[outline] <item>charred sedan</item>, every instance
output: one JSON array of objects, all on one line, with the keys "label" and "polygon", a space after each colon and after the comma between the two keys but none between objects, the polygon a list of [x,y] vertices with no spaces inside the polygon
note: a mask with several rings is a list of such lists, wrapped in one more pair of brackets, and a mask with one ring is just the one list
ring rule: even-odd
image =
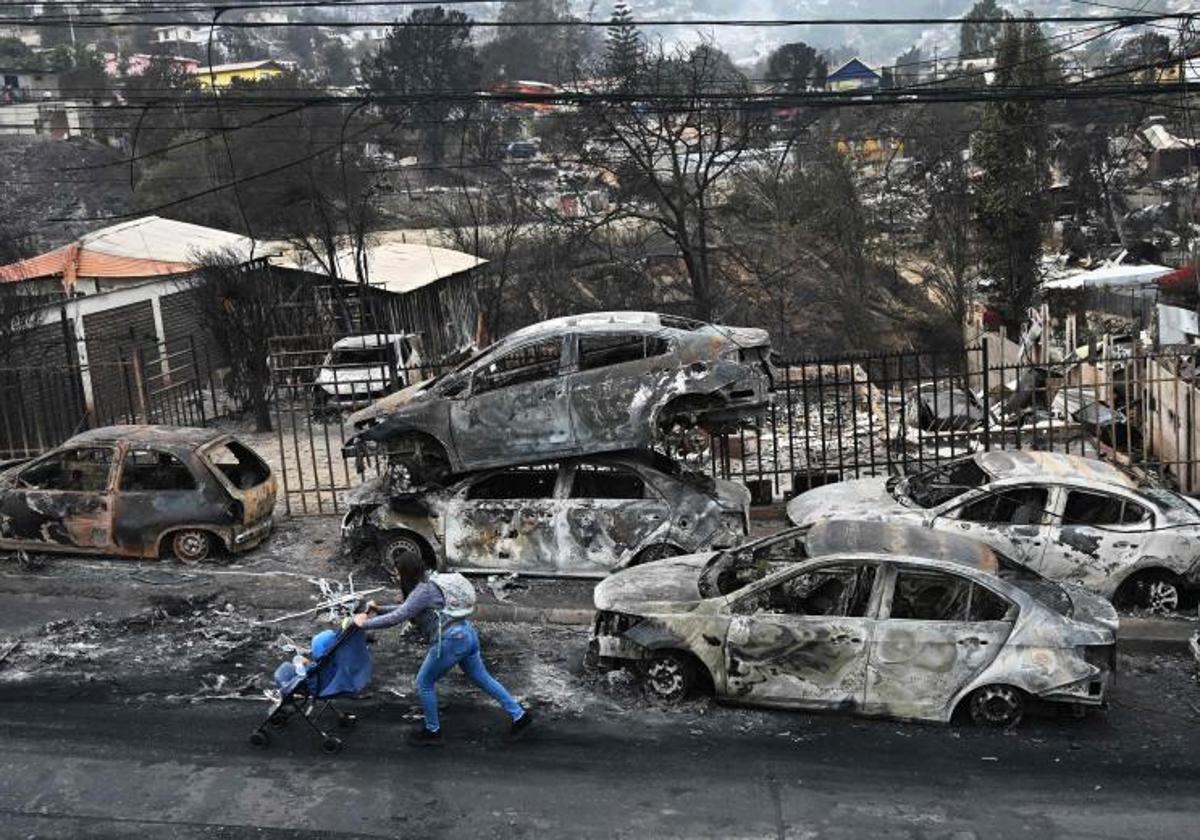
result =
[{"label": "charred sedan", "polygon": [[1033,701],[1066,704],[1079,710],[1102,705],[1114,672],[1117,615],[1109,603],[1085,590],[1053,583],[974,540],[905,525],[829,520],[807,528],[792,529],[728,552],[672,558],[618,573],[598,585],[594,594],[597,615],[590,655],[601,665],[637,664],[650,694],[673,702],[701,684],[710,685],[720,699],[766,706],[850,710],[866,714],[947,722],[961,711],[981,725],[1010,726],[1018,722]]},{"label": "charred sedan", "polygon": [[389,569],[405,553],[419,553],[429,564],[461,570],[567,576],[601,577],[614,569],[682,553],[740,544],[748,532],[749,492],[740,485],[680,471],[671,461],[642,452],[509,468],[479,473],[440,491],[418,495],[390,493],[382,478],[357,490],[343,522],[343,540],[352,554],[375,553]]},{"label": "charred sedan", "polygon": [[208,429],[149,426],[111,426],[84,432],[39,458],[7,468],[0,476],[0,548],[154,557],[170,552],[187,563],[204,560],[216,547],[240,553],[262,542],[270,532],[277,485],[266,463],[252,450],[228,434]]},{"label": "charred sedan", "polygon": [[851,517],[906,522],[977,538],[1052,579],[1077,584],[1113,600],[1120,607],[1138,606],[1160,611],[1173,610],[1192,602],[1200,577],[1200,510],[1197,503],[1172,491],[1142,486],[1111,465],[1097,460],[1046,452],[992,451],[961,458],[906,477],[863,479],[832,484],[803,493],[788,504],[788,517],[797,526],[829,518]]},{"label": "charred sedan", "polygon": [[401,466],[416,484],[438,483],[452,474],[568,456],[660,447],[681,450],[691,428],[727,429],[765,409],[770,399],[769,337],[764,330],[718,326],[671,316],[637,312],[603,312],[546,321],[514,332],[447,375],[406,388],[351,416],[356,433],[344,451],[349,456],[386,455],[391,466]]}]

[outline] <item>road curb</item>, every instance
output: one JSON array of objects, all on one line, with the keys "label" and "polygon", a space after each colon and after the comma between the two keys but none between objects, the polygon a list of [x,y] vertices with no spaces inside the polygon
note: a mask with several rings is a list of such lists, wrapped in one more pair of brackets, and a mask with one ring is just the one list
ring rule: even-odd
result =
[{"label": "road curb", "polygon": [[1118,633],[1118,650],[1125,652],[1190,654],[1188,643],[1190,638],[1196,631],[1198,626],[1197,622],[1127,617],[1121,617]]}]

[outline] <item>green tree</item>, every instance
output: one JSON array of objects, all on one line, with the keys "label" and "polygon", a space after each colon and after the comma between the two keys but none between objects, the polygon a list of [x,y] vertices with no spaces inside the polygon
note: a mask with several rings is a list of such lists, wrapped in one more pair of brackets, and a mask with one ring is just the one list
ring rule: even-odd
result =
[{"label": "green tree", "polygon": [[961,58],[987,57],[992,55],[1001,33],[1002,25],[995,20],[1004,16],[1004,12],[995,0],[978,0],[964,18],[960,36],[960,54]]},{"label": "green tree", "polygon": [[321,50],[321,57],[323,68],[323,75],[328,83],[337,86],[349,86],[355,82],[354,64],[350,52],[340,40],[330,39]]},{"label": "green tree", "polygon": [[578,69],[595,53],[598,45],[594,30],[589,27],[561,25],[580,21],[571,12],[568,0],[510,0],[501,6],[498,18],[501,23],[544,24],[546,26],[517,26],[502,29],[497,37],[482,47],[480,53],[486,79],[493,80],[506,79],[510,80],[523,79],[555,83],[576,78]]},{"label": "green tree", "polygon": [[1167,36],[1156,32],[1144,32],[1123,42],[1117,50],[1111,54],[1111,58],[1108,63],[1113,69],[1129,69],[1129,78],[1148,81],[1152,81],[1161,70],[1160,64],[1171,57],[1171,41]]},{"label": "green tree", "polygon": [[38,58],[29,47],[17,38],[0,37],[0,67],[15,68],[35,68],[38,64]]},{"label": "green tree", "polygon": [[779,89],[791,93],[802,92],[811,88],[822,87],[828,70],[825,58],[809,45],[803,42],[795,42],[782,45],[774,50],[767,58],[766,74],[768,81]]},{"label": "green tree", "polygon": [[[445,155],[445,140],[452,117],[463,112],[461,97],[476,90],[480,80],[480,66],[471,38],[472,20],[459,10],[447,11],[440,6],[417,8],[403,21],[393,26],[381,47],[362,63],[361,73],[366,89],[384,100],[383,110],[395,126],[401,126],[407,121],[417,122],[429,145],[429,155],[439,162]],[[407,103],[396,99],[411,96],[417,98]]]},{"label": "green tree", "polygon": [[618,0],[614,8],[610,21],[613,25],[607,30],[605,52],[605,72],[609,77],[630,80],[635,78],[645,47],[642,37],[635,24],[632,11],[623,0]]},{"label": "green tree", "polygon": [[[1008,98],[988,102],[983,112],[981,127],[971,142],[973,161],[981,171],[975,195],[975,215],[982,266],[990,282],[991,301],[1014,333],[1018,332],[1035,300],[1041,280],[1040,269],[1043,227],[1049,219],[1048,182],[1048,122],[1043,102],[1035,100]],[[1044,37],[1035,21],[1012,19],[1005,21],[998,44],[995,86],[1037,88],[1050,83],[1053,70]]]}]

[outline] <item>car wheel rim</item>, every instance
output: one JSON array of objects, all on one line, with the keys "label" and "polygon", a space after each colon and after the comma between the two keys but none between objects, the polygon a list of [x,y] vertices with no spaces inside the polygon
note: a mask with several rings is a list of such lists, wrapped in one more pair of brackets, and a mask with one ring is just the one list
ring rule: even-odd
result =
[{"label": "car wheel rim", "polygon": [[204,559],[208,552],[208,540],[206,535],[197,531],[187,531],[175,536],[174,545],[176,557],[185,562],[197,562]]},{"label": "car wheel rim", "polygon": [[384,562],[387,569],[393,575],[398,574],[400,561],[406,556],[413,555],[420,557],[422,553],[420,547],[412,540],[405,538],[397,538],[388,543],[384,551]]},{"label": "car wheel rim", "polygon": [[1175,611],[1179,605],[1179,594],[1178,589],[1173,583],[1163,580],[1158,580],[1150,583],[1146,590],[1146,606],[1151,612],[1164,613]]},{"label": "car wheel rim", "polygon": [[977,721],[994,726],[1008,726],[1017,722],[1021,715],[1021,701],[1015,690],[1000,685],[983,689],[976,697],[974,707]]},{"label": "car wheel rim", "polygon": [[678,663],[671,661],[661,660],[653,663],[647,668],[648,685],[655,696],[665,699],[673,699],[682,694],[685,682],[682,669]]}]

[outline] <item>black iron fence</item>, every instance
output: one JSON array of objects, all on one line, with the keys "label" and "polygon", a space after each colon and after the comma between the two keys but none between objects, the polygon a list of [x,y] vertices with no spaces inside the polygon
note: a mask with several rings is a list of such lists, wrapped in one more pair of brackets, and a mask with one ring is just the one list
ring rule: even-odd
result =
[{"label": "black iron fence", "polygon": [[[693,467],[747,484],[758,503],[781,500],[825,483],[861,477],[913,472],[986,448],[1040,449],[1105,458],[1151,473],[1186,492],[1200,492],[1200,396],[1193,381],[1197,358],[1185,352],[1140,353],[1107,342],[1044,361],[1017,361],[997,343],[988,342],[956,353],[892,353],[801,360],[779,367],[773,404],[738,431],[715,438],[694,458]],[[271,463],[280,479],[282,511],[290,515],[335,514],[345,510],[347,493],[364,479],[342,455],[351,413],[410,384],[444,372],[448,365],[422,363],[420,347],[401,334],[338,337],[315,333],[275,338],[271,343],[273,431],[246,437]],[[131,349],[102,371],[78,364],[0,369],[0,457],[35,455],[87,427],[123,421],[201,426],[229,413],[216,371],[189,342],[182,341],[166,347]],[[102,403],[121,406],[120,411],[98,412],[93,383],[103,380],[125,395]]]}]

